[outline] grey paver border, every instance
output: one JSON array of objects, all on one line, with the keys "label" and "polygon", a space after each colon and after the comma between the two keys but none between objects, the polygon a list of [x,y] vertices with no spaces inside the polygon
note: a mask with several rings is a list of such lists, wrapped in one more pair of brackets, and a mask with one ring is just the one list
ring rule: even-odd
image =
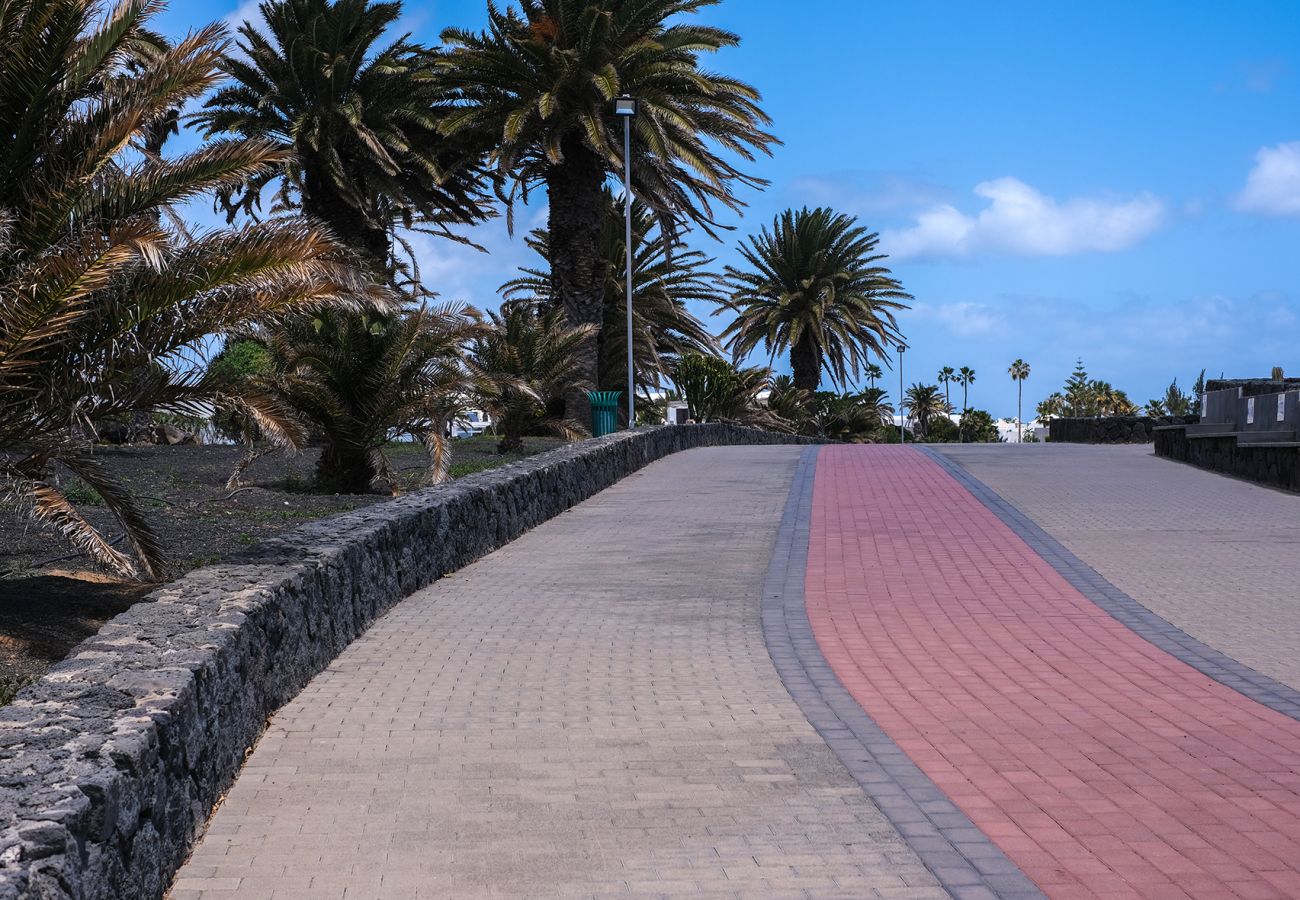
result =
[{"label": "grey paver border", "polygon": [[1300,692],[1265,675],[1196,639],[1120,590],[1050,535],[1027,515],[973,475],[959,462],[931,448],[919,448],[952,476],[1082,594],[1139,636],[1210,678],[1279,713],[1300,721]]},{"label": "grey paver border", "polygon": [[857,703],[835,675],[816,642],[806,610],[804,589],[817,447],[810,447],[801,454],[778,531],[764,587],[761,616],[765,641],[780,678],[803,713],[867,795],[946,890],[960,900],[995,897],[1018,900],[1044,897],[1030,879],[966,816]]}]

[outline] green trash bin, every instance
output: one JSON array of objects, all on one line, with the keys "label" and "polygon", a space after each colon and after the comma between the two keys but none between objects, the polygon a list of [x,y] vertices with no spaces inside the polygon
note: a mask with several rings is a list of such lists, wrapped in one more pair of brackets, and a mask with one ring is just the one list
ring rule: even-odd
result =
[{"label": "green trash bin", "polygon": [[622,391],[610,391],[598,392],[592,391],[587,394],[591,406],[592,422],[592,437],[601,437],[617,431],[618,409]]}]

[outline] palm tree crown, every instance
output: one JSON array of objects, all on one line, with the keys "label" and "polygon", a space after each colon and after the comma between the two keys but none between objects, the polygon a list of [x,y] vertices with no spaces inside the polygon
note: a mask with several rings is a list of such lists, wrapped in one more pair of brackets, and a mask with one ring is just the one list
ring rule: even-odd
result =
[{"label": "palm tree crown", "polygon": [[364,0],[268,0],[259,7],[265,28],[246,22],[239,30],[241,56],[228,56],[222,64],[234,82],[215,92],[197,118],[208,135],[231,134],[268,140],[290,152],[280,170],[261,173],[226,194],[227,213],[256,213],[262,189],[279,177],[278,207],[298,206],[328,224],[338,237],[368,256],[380,272],[389,267],[393,228],[398,226],[444,230],[450,223],[468,223],[482,217],[477,170],[472,152],[438,132],[439,116],[449,108],[448,94],[433,75],[436,54],[403,39],[384,46],[376,46],[401,14],[401,3]]},{"label": "palm tree crown", "polygon": [[967,366],[963,366],[958,369],[956,381],[963,389],[963,410],[969,408],[969,403],[968,399],[970,386],[975,382],[976,378],[975,370]]},{"label": "palm tree crown", "polygon": [[903,301],[911,299],[887,268],[879,264],[886,256],[875,252],[879,237],[858,224],[856,219],[825,208],[788,210],[740,247],[747,268],[725,268],[733,294],[727,305],[738,316],[722,333],[729,349],[738,360],[761,345],[768,354],[789,350],[796,387],[815,391],[824,371],[837,386],[847,384],[851,372],[855,377],[872,354],[883,357],[889,345],[900,340],[894,311],[908,308]]},{"label": "palm tree crown", "polygon": [[[684,218],[712,233],[715,205],[735,210],[742,205],[734,190],[737,185],[759,187],[766,183],[743,172],[728,156],[750,162],[776,142],[753,86],[702,68],[700,56],[739,44],[737,35],[686,19],[718,0],[520,0],[504,9],[490,3],[485,32],[449,29],[442,35],[451,50],[439,60],[460,107],[440,123],[445,134],[474,136],[493,148],[488,160],[502,179],[499,191],[508,204],[542,185],[548,192],[551,269],[555,290],[572,324],[601,325],[605,287],[599,248],[606,177],[622,168],[621,123],[609,112],[614,97],[629,93],[639,100],[632,162],[634,190],[671,234]],[[583,370],[592,383],[598,378],[598,350],[593,341],[582,353]]]},{"label": "palm tree crown", "polygon": [[936,386],[917,383],[907,389],[902,407],[916,424],[917,431],[923,436],[928,436],[932,420],[939,416],[948,414],[950,408]]},{"label": "palm tree crown", "polygon": [[[207,28],[168,48],[146,28],[157,3],[121,3],[101,22],[95,0],[12,0],[0,6],[0,184],[0,485],[0,489],[100,562],[119,571],[157,577],[163,573],[162,546],[127,490],[105,474],[89,451],[87,436],[98,424],[159,409],[194,412],[213,403],[235,405],[285,441],[302,438],[273,404],[201,370],[194,361],[207,340],[253,319],[272,319],[309,309],[375,298],[368,280],[339,263],[341,248],[324,233],[300,219],[280,219],[237,231],[215,231],[193,240],[162,211],[230,183],[260,176],[284,162],[282,151],[262,141],[216,141],[178,158],[162,158],[158,136],[175,110],[206,92],[218,80],[224,30]],[[58,461],[97,491],[123,527],[130,553],[115,549],[79,512],[52,477]]]}]

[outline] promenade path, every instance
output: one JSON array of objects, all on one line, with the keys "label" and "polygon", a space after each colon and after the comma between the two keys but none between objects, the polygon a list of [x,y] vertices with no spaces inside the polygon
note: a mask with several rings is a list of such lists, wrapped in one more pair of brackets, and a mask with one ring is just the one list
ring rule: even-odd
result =
[{"label": "promenade path", "polygon": [[1203,642],[1295,689],[1300,689],[1300,497],[1155,457],[1148,446],[1036,445],[1021,446],[953,445],[941,451],[1014,505],[1122,591]]},{"label": "promenade path", "polygon": [[614,895],[785,896],[935,898],[945,893],[811,727],[776,675],[760,625],[760,599],[773,543],[801,447],[694,449],[662,460],[395,607],[276,716],[174,887],[171,898],[363,898]]},{"label": "promenade path", "polygon": [[1300,693],[1295,688],[1299,499],[1151,458],[1142,448],[1047,447],[765,447],[694,450],[659,461],[489,556],[398,604],[276,716],[174,887],[172,899],[615,896],[1070,898],[1300,898]]}]

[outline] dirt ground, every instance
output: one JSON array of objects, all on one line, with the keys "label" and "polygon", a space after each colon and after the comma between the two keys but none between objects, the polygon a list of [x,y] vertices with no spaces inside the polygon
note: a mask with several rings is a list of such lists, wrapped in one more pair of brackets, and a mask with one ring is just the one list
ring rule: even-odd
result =
[{"label": "dirt ground", "polygon": [[[98,447],[96,454],[109,471],[130,485],[168,548],[167,579],[172,579],[307,521],[390,499],[387,493],[347,495],[313,493],[309,485],[318,450],[310,450],[294,455],[276,454],[260,459],[244,474],[246,488],[232,493],[224,484],[244,450],[234,446]],[[67,654],[69,650],[157,586],[115,578],[72,549],[55,530],[35,523],[11,507],[0,506],[0,704],[6,702],[16,687],[36,677]],[[514,461],[561,444],[557,439],[529,438],[521,454],[497,455],[494,436],[456,440],[452,458],[452,475],[457,477]],[[418,444],[391,445],[386,451],[405,491],[422,487],[426,455]],[[110,515],[96,504],[97,496],[79,484],[63,482],[87,518],[113,536],[119,534]]]}]

